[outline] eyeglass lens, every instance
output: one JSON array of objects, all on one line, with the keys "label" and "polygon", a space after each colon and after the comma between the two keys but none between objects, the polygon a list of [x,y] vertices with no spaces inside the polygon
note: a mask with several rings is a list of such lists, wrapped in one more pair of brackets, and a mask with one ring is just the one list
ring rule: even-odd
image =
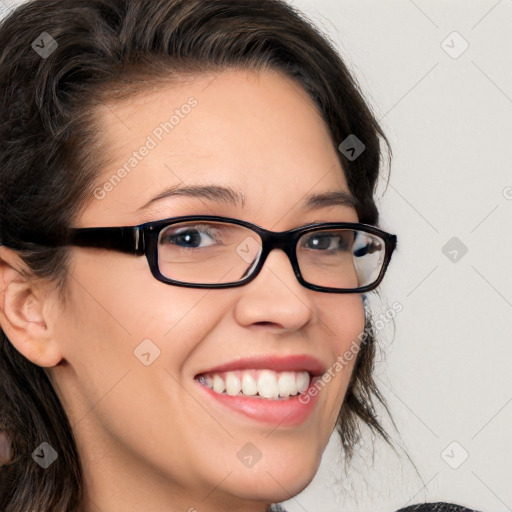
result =
[{"label": "eyeglass lens", "polygon": [[[230,283],[240,281],[249,275],[257,265],[261,251],[262,241],[258,234],[246,227],[229,223],[213,221],[187,221],[168,226],[161,230],[158,241],[158,263],[161,274],[170,279],[192,284]],[[330,288],[354,289],[371,284],[378,279],[383,264],[385,252],[385,242],[379,237],[361,230],[345,229],[323,229],[303,234],[296,245],[296,254],[302,276],[310,284]]]}]

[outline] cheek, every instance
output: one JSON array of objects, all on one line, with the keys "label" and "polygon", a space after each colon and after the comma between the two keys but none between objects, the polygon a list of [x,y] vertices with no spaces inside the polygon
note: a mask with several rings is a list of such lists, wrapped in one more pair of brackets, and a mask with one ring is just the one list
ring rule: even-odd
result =
[{"label": "cheek", "polygon": [[337,355],[344,353],[347,349],[355,343],[358,344],[365,327],[365,313],[361,295],[357,294],[324,294],[328,297],[321,297],[318,308],[319,321],[323,328],[328,334],[331,341],[331,351]]},{"label": "cheek", "polygon": [[117,255],[115,261],[106,254],[97,259],[94,255],[84,254],[77,258],[69,279],[69,304],[59,324],[59,337],[63,346],[63,354],[74,370],[75,386],[82,388],[82,400],[90,405],[96,402],[99,396],[121,379],[128,371],[132,371],[131,380],[136,375],[145,381],[148,375],[166,369],[178,374],[186,360],[223,313],[221,306],[212,307],[207,290],[174,287],[158,282],[150,273],[145,258],[138,260]]},{"label": "cheek", "polygon": [[96,337],[116,339],[122,337],[130,339],[129,344],[134,347],[144,339],[152,336],[166,342],[172,337],[174,331],[184,323],[191,324],[190,319],[195,317],[198,328],[208,320],[207,313],[215,310],[205,308],[203,299],[208,294],[208,290],[195,289],[171,286],[157,281],[152,275],[145,257],[137,258],[116,253],[98,255],[85,251],[77,257],[70,285],[74,327],[80,332],[85,328],[95,331]]},{"label": "cheek", "polygon": [[[114,268],[104,265],[100,268],[85,264],[76,266],[69,283],[69,304],[60,321],[58,334],[63,346],[63,354],[69,366],[60,383],[72,425],[77,425],[78,436],[89,446],[95,445],[90,436],[107,436],[133,448],[140,457],[162,462],[162,447],[157,440],[166,439],[167,453],[174,453],[176,460],[183,460],[190,456],[188,445],[175,439],[187,439],[192,425],[201,425],[209,420],[204,411],[184,390],[181,380],[185,364],[203,340],[225,314],[227,307],[206,290],[172,287],[156,281],[152,275],[131,273],[130,287],[125,284],[130,274],[121,261],[114,275]],[[174,432],[174,437],[169,439],[169,432]],[[178,481],[180,475],[173,475]],[[221,437],[225,432],[216,433]]]},{"label": "cheek", "polygon": [[323,394],[321,388],[326,387],[329,391],[325,394],[324,410],[330,419],[330,424],[335,422],[344,399],[359,351],[365,330],[365,313],[361,296],[357,294],[347,294],[324,298],[319,308],[320,321],[329,334],[331,358],[332,363],[318,384],[318,392]]}]

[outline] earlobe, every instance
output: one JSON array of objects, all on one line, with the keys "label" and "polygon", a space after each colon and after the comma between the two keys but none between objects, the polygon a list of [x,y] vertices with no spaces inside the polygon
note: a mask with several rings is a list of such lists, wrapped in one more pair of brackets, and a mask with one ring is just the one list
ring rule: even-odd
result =
[{"label": "earlobe", "polygon": [[22,355],[38,366],[47,367],[55,366],[62,358],[52,331],[52,326],[48,319],[48,298],[43,289],[42,283],[30,278],[29,274],[22,271],[23,265],[19,257],[11,250],[0,246],[0,326],[11,343]]}]

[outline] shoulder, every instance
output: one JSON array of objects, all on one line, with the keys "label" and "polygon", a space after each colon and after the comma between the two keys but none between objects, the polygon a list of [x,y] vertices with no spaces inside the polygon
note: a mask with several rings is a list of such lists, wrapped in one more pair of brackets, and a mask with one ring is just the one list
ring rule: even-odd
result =
[{"label": "shoulder", "polygon": [[479,512],[472,509],[469,509],[463,506],[458,505],[451,503],[438,502],[434,503],[423,503],[410,506],[401,509],[396,512]]}]

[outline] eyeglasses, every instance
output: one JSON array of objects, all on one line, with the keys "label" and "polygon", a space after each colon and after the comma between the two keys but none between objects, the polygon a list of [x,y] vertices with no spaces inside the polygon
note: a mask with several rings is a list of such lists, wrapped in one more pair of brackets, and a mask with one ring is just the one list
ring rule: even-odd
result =
[{"label": "eyeglasses", "polygon": [[280,249],[287,254],[297,279],[304,287],[317,291],[339,293],[367,292],[377,287],[382,280],[397,242],[397,237],[373,226],[359,223],[322,223],[312,224],[281,232],[272,232],[249,222],[225,217],[201,215],[176,217],[135,226],[115,227],[71,228],[67,239],[59,245],[68,245],[109,249],[137,255],[146,255],[152,275],[159,281],[179,286],[199,288],[224,288],[241,286],[253,280],[261,270],[271,250]]}]

